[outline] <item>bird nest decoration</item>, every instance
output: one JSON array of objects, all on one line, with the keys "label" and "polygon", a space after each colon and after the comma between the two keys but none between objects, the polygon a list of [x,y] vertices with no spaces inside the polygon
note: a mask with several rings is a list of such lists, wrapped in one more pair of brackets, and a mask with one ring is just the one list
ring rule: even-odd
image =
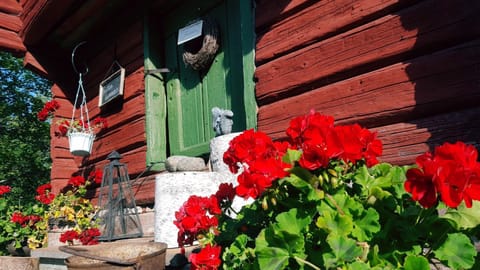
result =
[{"label": "bird nest decoration", "polygon": [[183,60],[186,65],[197,71],[200,71],[208,69],[214,59],[219,48],[220,47],[219,40],[220,39],[218,26],[214,19],[210,18],[203,19],[202,32],[202,39],[197,39],[202,41],[201,47],[193,41],[191,41],[184,46]]}]

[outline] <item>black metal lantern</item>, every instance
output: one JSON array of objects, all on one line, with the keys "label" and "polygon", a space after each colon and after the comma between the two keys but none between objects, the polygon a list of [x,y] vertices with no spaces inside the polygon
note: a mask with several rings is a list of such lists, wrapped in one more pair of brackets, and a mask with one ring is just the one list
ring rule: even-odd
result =
[{"label": "black metal lantern", "polygon": [[135,198],[132,190],[128,173],[127,166],[119,161],[122,157],[118,152],[114,151],[106,158],[111,162],[104,167],[103,175],[98,204],[100,210],[96,216],[101,226],[102,234],[98,240],[107,241],[121,239],[139,237],[143,236],[142,228],[135,201]]}]

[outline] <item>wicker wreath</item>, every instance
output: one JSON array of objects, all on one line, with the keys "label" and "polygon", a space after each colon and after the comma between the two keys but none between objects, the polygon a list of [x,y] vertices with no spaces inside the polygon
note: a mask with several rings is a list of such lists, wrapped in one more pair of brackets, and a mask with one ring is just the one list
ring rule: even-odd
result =
[{"label": "wicker wreath", "polygon": [[203,38],[200,50],[191,44],[186,43],[184,47],[183,60],[186,65],[197,71],[204,70],[208,69],[214,59],[217,52],[219,48],[219,32],[218,27],[215,21],[211,18],[207,18],[203,20],[202,30]]}]

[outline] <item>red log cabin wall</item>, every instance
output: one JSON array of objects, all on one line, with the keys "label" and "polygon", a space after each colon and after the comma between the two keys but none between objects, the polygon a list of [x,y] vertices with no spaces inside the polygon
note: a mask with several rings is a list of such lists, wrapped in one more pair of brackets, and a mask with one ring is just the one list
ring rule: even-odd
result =
[{"label": "red log cabin wall", "polygon": [[416,156],[446,141],[454,142],[460,140],[480,146],[480,12],[480,0],[359,0],[355,1],[343,0],[309,1],[305,0],[279,1],[257,0],[256,19],[257,42],[256,47],[256,95],[259,108],[258,115],[258,129],[276,138],[282,138],[291,118],[307,113],[312,108],[321,113],[334,116],[337,124],[357,123],[377,131],[384,144],[383,161],[399,164],[412,164]]},{"label": "red log cabin wall", "polygon": [[[144,85],[142,23],[138,22],[122,32],[112,44],[102,50],[100,54],[91,56],[85,60],[89,69],[88,73],[83,78],[83,83],[87,95],[89,112],[91,120],[100,117],[106,118],[108,123],[109,127],[97,135],[93,145],[92,154],[85,158],[75,157],[69,152],[68,139],[64,137],[60,138],[56,137],[54,133],[58,126],[54,123],[63,118],[71,119],[72,113],[73,93],[67,93],[56,85],[52,87],[53,98],[60,102],[61,106],[52,122],[51,135],[51,156],[53,161],[51,177],[54,190],[63,188],[73,173],[80,173],[86,175],[92,170],[97,169],[102,170],[108,162],[105,158],[114,150],[118,151],[123,157],[120,161],[126,164],[131,178],[142,173],[146,167],[145,109]],[[107,77],[108,71],[115,60],[125,68],[124,94],[120,101],[115,101],[105,109],[98,106],[99,90],[99,83]],[[133,183],[137,184],[141,182],[141,186],[136,185],[135,190],[137,198],[137,203],[152,203],[154,180],[149,178]],[[78,47],[78,54],[82,48]]]}]

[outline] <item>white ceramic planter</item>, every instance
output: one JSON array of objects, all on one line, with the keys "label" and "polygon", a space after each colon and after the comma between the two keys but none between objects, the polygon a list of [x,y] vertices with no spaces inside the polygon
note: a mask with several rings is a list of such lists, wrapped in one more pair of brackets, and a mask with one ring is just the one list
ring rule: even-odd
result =
[{"label": "white ceramic planter", "polygon": [[86,156],[90,155],[95,137],[95,134],[91,133],[79,132],[71,132],[68,134],[70,149],[70,151],[73,155],[78,156]]}]

